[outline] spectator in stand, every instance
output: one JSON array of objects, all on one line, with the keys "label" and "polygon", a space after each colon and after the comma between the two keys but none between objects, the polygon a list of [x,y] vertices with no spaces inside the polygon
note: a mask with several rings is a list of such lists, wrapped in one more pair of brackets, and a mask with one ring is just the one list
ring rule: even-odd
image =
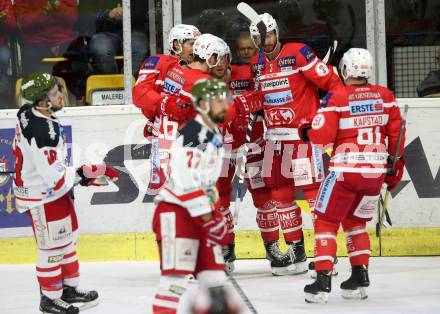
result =
[{"label": "spectator in stand", "polygon": [[242,32],[238,37],[236,41],[236,49],[235,53],[238,59],[238,63],[234,61],[234,63],[243,64],[249,64],[252,57],[257,54],[257,49],[252,40],[250,36],[249,32]]},{"label": "spectator in stand", "polygon": [[[439,69],[431,71],[429,73],[425,78],[424,80],[420,82],[419,86],[417,88],[417,92],[419,97],[424,97],[431,96],[436,93],[436,97],[440,95],[440,67],[439,68]],[[437,59],[437,64],[440,66],[440,48],[437,52],[436,61]]]},{"label": "spectator in stand", "polygon": [[[9,37],[14,30],[16,25],[14,16],[13,12],[12,3],[10,0],[0,0],[0,93],[2,101],[6,96],[11,94],[11,85],[12,78],[7,75],[7,70],[11,56],[11,51],[8,45]],[[1,107],[3,108],[6,106],[2,105]]]},{"label": "spectator in stand", "polygon": [[21,39],[22,69],[23,75],[38,71],[51,73],[52,64],[41,62],[41,59],[47,57],[58,57],[62,55],[75,37],[74,26],[77,20],[77,6],[78,0],[15,0],[13,4],[17,20],[17,26],[21,33]]},{"label": "spectator in stand", "polygon": [[[94,1],[94,5],[99,8],[96,17],[96,33],[92,35],[90,43],[90,50],[93,62],[92,63],[95,73],[100,74],[105,74],[118,73],[118,67],[114,57],[123,54],[123,31],[122,24],[123,10],[120,1],[107,1]],[[135,77],[139,70],[141,64],[147,55],[147,35],[146,37],[147,7],[148,3],[142,4],[138,1],[132,3],[132,70]]]}]

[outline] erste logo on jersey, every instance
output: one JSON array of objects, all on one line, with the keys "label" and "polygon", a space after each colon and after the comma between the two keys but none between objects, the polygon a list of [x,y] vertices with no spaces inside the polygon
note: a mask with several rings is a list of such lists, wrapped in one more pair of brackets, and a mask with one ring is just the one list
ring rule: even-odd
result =
[{"label": "erste logo on jersey", "polygon": [[293,56],[288,57],[280,58],[277,63],[278,67],[283,68],[289,67],[290,69],[294,66],[296,65],[296,58]]},{"label": "erste logo on jersey", "polygon": [[233,80],[229,82],[229,86],[230,90],[235,91],[247,90],[251,88],[251,81],[250,79],[247,79],[243,80]]},{"label": "erste logo on jersey", "polygon": [[288,108],[271,108],[273,109],[265,110],[265,119],[268,126],[284,125],[292,123],[295,117],[295,113],[292,109]]},{"label": "erste logo on jersey", "polygon": [[158,62],[160,58],[157,56],[151,56],[145,60],[143,68],[146,69],[154,69],[157,65]]},{"label": "erste logo on jersey", "polygon": [[307,62],[314,60],[315,56],[314,52],[313,51],[310,46],[306,45],[300,49],[300,53],[303,55]]},{"label": "erste logo on jersey", "polygon": [[271,80],[261,82],[261,87],[262,91],[265,91],[282,89],[290,87],[289,81],[288,78],[283,78],[279,79]]},{"label": "erste logo on jersey", "polygon": [[272,93],[264,95],[265,99],[265,105],[270,106],[278,106],[293,102],[293,98],[291,90],[276,93]]},{"label": "erste logo on jersey", "polygon": [[353,101],[349,102],[350,114],[353,115],[371,114],[374,113],[382,113],[383,111],[383,100],[381,99],[377,99],[375,100],[371,100]]},{"label": "erste logo on jersey", "polygon": [[164,82],[163,88],[166,93],[176,96],[179,96],[182,89],[182,85],[174,81],[169,78],[166,78]]}]

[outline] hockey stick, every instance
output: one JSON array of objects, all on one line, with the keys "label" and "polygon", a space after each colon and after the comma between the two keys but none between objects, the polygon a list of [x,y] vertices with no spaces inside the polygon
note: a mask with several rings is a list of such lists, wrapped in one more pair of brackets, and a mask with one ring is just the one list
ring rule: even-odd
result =
[{"label": "hockey stick", "polygon": [[[265,39],[267,31],[266,27],[262,19],[254,9],[244,2],[240,2],[237,6],[237,10],[248,19],[257,26],[260,34],[259,51],[258,63],[256,71],[256,75],[254,85],[254,91],[258,91],[259,87],[263,58]],[[233,224],[237,226],[239,213],[241,207],[242,197],[242,187],[244,179],[247,156],[249,149],[248,145],[251,138],[253,125],[257,117],[257,113],[249,113],[245,142],[242,151],[242,160],[240,166],[240,171],[238,177],[239,179],[237,189],[237,193],[235,201],[235,207],[233,215]]]},{"label": "hockey stick", "polygon": [[322,60],[325,64],[329,64],[329,62],[333,56],[338,46],[338,41],[336,40],[334,40],[332,46],[330,46],[326,54]]},{"label": "hockey stick", "polygon": [[250,311],[250,312],[254,314],[258,314],[258,313],[255,308],[240,286],[236,280],[230,273],[226,272],[226,274],[233,286],[244,302]]},{"label": "hockey stick", "polygon": [[[402,120],[400,127],[398,139],[396,149],[394,155],[393,154],[392,166],[390,170],[391,175],[394,175],[400,146],[402,141],[403,133],[406,123],[407,115],[409,107],[406,103],[404,109]],[[391,192],[387,190],[387,191],[383,200],[382,212],[379,208],[379,219],[376,225],[376,237],[380,237],[383,223],[384,225],[384,219],[388,211],[388,204],[391,198]],[[389,219],[389,213],[388,216]]]}]

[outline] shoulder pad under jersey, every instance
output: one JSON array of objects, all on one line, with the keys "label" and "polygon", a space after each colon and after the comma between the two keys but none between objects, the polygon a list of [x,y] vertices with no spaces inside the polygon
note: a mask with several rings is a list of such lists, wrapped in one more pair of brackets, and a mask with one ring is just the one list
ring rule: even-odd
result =
[{"label": "shoulder pad under jersey", "polygon": [[216,147],[221,147],[222,143],[219,136],[217,136],[207,128],[202,126],[200,123],[193,119],[187,122],[182,128],[179,136],[183,137],[183,145],[186,147],[190,147],[197,148],[203,151],[206,149],[208,143],[212,143]]},{"label": "shoulder pad under jersey", "polygon": [[32,138],[35,138],[36,143],[38,148],[47,147],[45,146],[54,147],[58,145],[60,134],[60,124],[50,119],[47,119],[40,117],[34,115],[29,105],[23,105],[20,109],[17,115],[23,135],[27,140],[30,146]]}]

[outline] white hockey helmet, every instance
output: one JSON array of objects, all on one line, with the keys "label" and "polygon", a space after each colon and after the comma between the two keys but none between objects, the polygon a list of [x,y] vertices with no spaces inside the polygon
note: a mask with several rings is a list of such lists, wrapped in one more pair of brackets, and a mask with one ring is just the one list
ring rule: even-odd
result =
[{"label": "white hockey helmet", "polygon": [[[345,80],[350,77],[357,78],[363,78],[367,79],[371,76],[373,69],[373,60],[371,55],[369,51],[365,49],[359,48],[351,48],[346,52],[345,52],[339,64],[339,68],[344,79]],[[344,73],[344,68],[345,70],[345,76]]]},{"label": "white hockey helmet", "polygon": [[[218,65],[223,59],[230,63],[231,59],[231,52],[229,46],[220,38],[212,34],[206,33],[198,37],[194,43],[193,50],[193,54],[206,61],[209,67],[212,68]],[[216,56],[216,60],[215,64],[210,64],[208,60],[209,60],[212,55]]]},{"label": "white hockey helmet", "polygon": [[[185,40],[196,40],[201,34],[198,28],[192,25],[183,24],[179,24],[175,26],[170,30],[170,31],[168,39],[169,40],[170,48],[174,53],[178,55],[181,54],[183,49],[182,46]],[[179,51],[176,51],[173,44],[176,39],[180,45],[181,46]]]},{"label": "white hockey helmet", "polygon": [[[265,24],[267,33],[274,31],[276,32],[277,41],[278,43],[279,35],[279,31],[277,23],[273,16],[268,13],[263,13],[265,14],[260,14],[260,16]],[[251,37],[256,47],[257,46],[258,47],[257,43],[256,38],[260,36],[260,33],[255,23],[251,23],[250,27],[250,31]]]}]

